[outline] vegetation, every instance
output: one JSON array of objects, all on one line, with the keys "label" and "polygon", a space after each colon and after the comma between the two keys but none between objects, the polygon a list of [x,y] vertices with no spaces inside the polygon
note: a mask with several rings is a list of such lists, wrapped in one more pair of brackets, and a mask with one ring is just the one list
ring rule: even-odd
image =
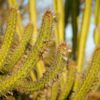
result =
[{"label": "vegetation", "polygon": [[[48,10],[44,12],[42,19],[42,23],[40,28],[38,29],[36,9],[36,0],[29,0],[27,4],[28,8],[22,7],[24,10],[24,14],[20,13],[20,7],[22,6],[23,2],[20,1],[21,4],[18,3],[17,0],[0,0],[0,100],[99,100],[100,98],[99,93],[100,95],[100,36],[100,0],[96,0],[95,13],[95,28],[94,35],[95,49],[90,61],[86,66],[87,66],[85,70],[85,66],[84,62],[85,58],[85,51],[90,23],[90,20],[92,12],[92,0],[86,0],[85,5],[84,16],[83,16],[81,28],[78,35],[78,21],[80,12],[80,8],[81,0],[65,0],[65,9],[63,4],[63,0],[59,0],[59,2],[56,0],[53,1],[54,5],[54,12]],[[70,16],[72,20],[71,23],[73,31],[72,44],[72,50],[66,42],[66,37],[65,39],[66,34],[64,32]],[[23,20],[23,16],[26,12],[29,16],[29,21],[28,25],[24,26],[22,22]],[[6,30],[5,28],[6,25]]]}]

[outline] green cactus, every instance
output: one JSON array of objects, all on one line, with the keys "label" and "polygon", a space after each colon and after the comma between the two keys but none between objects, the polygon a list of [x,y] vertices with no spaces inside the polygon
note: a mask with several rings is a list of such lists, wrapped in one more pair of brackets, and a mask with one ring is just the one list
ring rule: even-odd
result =
[{"label": "green cactus", "polygon": [[66,99],[66,96],[67,98],[74,84],[75,78],[76,74],[75,76],[76,72],[76,64],[75,63],[71,61],[69,65],[68,66],[68,74],[67,81],[65,85],[66,85],[65,89],[62,90],[63,92],[62,91],[59,97],[59,100],[62,100]]},{"label": "green cactus", "polygon": [[[2,83],[1,81],[0,88],[1,86],[0,93],[1,95],[7,92],[11,89],[14,88],[15,84],[21,79],[27,76],[27,75],[33,68],[39,59],[39,55],[42,49],[43,51],[44,49],[44,47],[48,44],[44,41],[49,41],[51,33],[52,33],[52,29],[53,19],[52,13],[49,11],[47,11],[44,16],[43,19],[43,21],[39,36],[34,46],[34,48],[32,52],[30,54],[26,61],[23,65],[24,66],[21,66],[19,70],[18,70],[10,76],[8,77],[10,78],[6,78]],[[5,83],[5,87],[4,85]]]},{"label": "green cactus", "polygon": [[14,66],[24,53],[25,49],[26,49],[26,45],[27,45],[32,35],[32,32],[33,28],[32,24],[28,24],[26,28],[25,27],[25,32],[24,32],[22,40],[21,40],[19,45],[14,51],[11,55],[9,55],[11,59],[6,63],[5,61],[5,63],[6,67],[5,65],[3,71],[7,71],[11,70],[13,66]]},{"label": "green cactus", "polygon": [[33,83],[29,83],[25,82],[21,83],[21,87],[20,85],[21,89],[23,89],[23,92],[26,88],[27,93],[29,91],[30,92],[34,91],[39,90],[47,85],[47,83],[51,82],[57,75],[58,74],[61,72],[62,72],[63,68],[61,68],[65,66],[66,68],[66,62],[65,58],[67,58],[67,52],[68,54],[67,49],[67,48],[65,44],[61,44],[58,49],[57,52],[54,62],[51,66],[54,66],[50,68],[52,69],[49,69],[49,71],[47,71],[43,77],[39,80],[38,81]]},{"label": "green cactus", "polygon": [[14,8],[10,9],[9,13],[11,14],[8,16],[8,20],[7,25],[8,23],[7,28],[5,34],[5,38],[4,38],[2,46],[0,50],[0,70],[1,70],[4,63],[6,57],[9,51],[13,38],[15,31],[16,23],[16,19],[17,13],[16,9],[12,9]]},{"label": "green cactus", "polygon": [[90,66],[90,68],[83,83],[79,90],[80,91],[77,91],[73,99],[74,100],[84,100],[84,99],[91,88],[93,83],[96,79],[96,77],[97,77],[100,70],[100,48],[99,48],[95,50]]},{"label": "green cactus", "polygon": [[[91,94],[97,96],[96,93],[100,92],[99,87],[100,89],[100,78],[99,80],[100,74],[100,40],[99,34],[100,20],[99,7],[100,3],[99,0],[96,0],[95,19],[95,25],[96,25],[94,33],[94,39],[96,51],[95,49],[92,59],[89,64],[88,67],[84,67],[84,61],[85,48],[87,39],[90,20],[91,15],[91,11],[92,5],[91,7],[92,0],[85,0],[86,4],[84,12],[84,16],[82,21],[81,34],[78,34],[78,30],[79,28],[77,22],[77,18],[79,14],[79,7],[80,5],[79,0],[75,1],[76,0],[67,0],[65,5],[68,5],[68,8],[65,7],[65,16],[64,11],[63,1],[58,2],[57,0],[54,0],[54,13],[48,10],[45,13],[43,17],[41,27],[38,29],[37,19],[38,13],[36,13],[36,0],[31,1],[31,0],[28,1],[27,5],[25,5],[26,8],[24,9],[23,0],[18,1],[16,0],[0,0],[0,100],[12,100],[10,99],[19,100],[31,100],[29,99],[36,100],[84,100],[90,98]],[[74,34],[72,34],[73,39],[72,42],[72,54],[71,49],[67,43],[61,43],[59,46],[59,43],[65,39],[64,30],[65,27],[64,24],[67,19],[67,22],[70,15],[72,19],[71,22]],[[28,15],[29,25],[28,23],[24,29],[24,27],[26,20],[24,15]],[[7,8],[9,8],[9,16],[5,17]],[[10,8],[12,6],[15,8]],[[56,21],[56,26],[54,25]],[[5,26],[6,26],[6,30],[5,31]],[[79,40],[79,44],[78,41],[76,41]],[[7,17],[7,22],[6,21]]]}]

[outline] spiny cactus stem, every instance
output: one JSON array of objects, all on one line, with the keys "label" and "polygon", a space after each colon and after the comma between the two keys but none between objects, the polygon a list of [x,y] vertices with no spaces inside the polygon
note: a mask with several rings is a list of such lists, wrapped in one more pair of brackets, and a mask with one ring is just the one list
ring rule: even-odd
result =
[{"label": "spiny cactus stem", "polygon": [[44,16],[43,19],[43,21],[39,36],[34,46],[34,48],[32,52],[30,54],[26,60],[27,61],[23,64],[24,65],[19,68],[21,69],[19,69],[8,78],[4,80],[2,80],[4,81],[0,83],[0,95],[4,94],[5,93],[16,86],[17,82],[21,79],[27,76],[27,75],[34,67],[38,61],[39,59],[39,54],[42,49],[46,46],[48,45],[45,43],[44,42],[45,40],[48,41],[50,40],[50,37],[52,32],[53,16],[51,12],[49,11],[47,11]]},{"label": "spiny cactus stem", "polygon": [[90,68],[83,83],[78,92],[77,91],[73,99],[74,100],[84,100],[84,99],[86,96],[89,90],[90,90],[93,83],[96,79],[96,77],[97,77],[100,70],[100,48],[99,48],[95,50],[91,63],[89,67]]},{"label": "spiny cactus stem", "polygon": [[67,57],[67,52],[68,54],[67,48],[62,45],[64,44],[61,44],[58,49],[58,51],[55,59],[53,64],[51,65],[51,69],[38,81],[27,85],[27,83],[26,82],[22,83],[20,87],[24,90],[22,91],[27,90],[29,92],[33,92],[37,90],[39,90],[43,88],[51,81],[61,72],[62,72],[64,67],[66,67],[67,61],[66,63],[65,57]]},{"label": "spiny cactus stem", "polygon": [[9,51],[13,38],[15,32],[16,22],[17,17],[17,13],[16,9],[12,8],[9,10],[10,15],[9,13],[8,19],[7,22],[8,20],[7,25],[7,26],[4,39],[2,46],[0,50],[0,71],[2,69],[5,59]]},{"label": "spiny cactus stem", "polygon": [[[11,59],[7,62],[5,62],[5,65],[6,65],[8,66],[5,66],[4,67],[3,71],[7,71],[7,72],[11,71],[11,70],[13,67],[21,57],[23,54],[26,48],[26,46],[28,43],[32,35],[33,31],[33,25],[31,23],[29,24],[25,27],[25,29],[22,40],[21,40],[19,45],[11,55],[7,55],[10,56]],[[7,63],[8,64],[6,64],[6,63]]]}]

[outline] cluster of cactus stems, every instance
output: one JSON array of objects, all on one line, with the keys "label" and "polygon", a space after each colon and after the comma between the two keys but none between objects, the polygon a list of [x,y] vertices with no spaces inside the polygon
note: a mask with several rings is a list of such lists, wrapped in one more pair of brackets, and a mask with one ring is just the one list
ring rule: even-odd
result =
[{"label": "cluster of cactus stems", "polygon": [[[100,37],[96,37],[98,36],[99,28],[97,27],[100,27],[98,21],[95,22],[97,26],[96,28],[95,35],[96,49],[95,49],[90,62],[87,69],[86,74],[83,70],[83,61],[84,49],[87,36],[88,28],[90,20],[91,8],[91,0],[86,0],[86,8],[84,14],[83,23],[80,36],[80,43],[78,49],[78,56],[79,56],[76,62],[70,57],[71,53],[71,51],[69,47],[64,41],[64,35],[61,34],[62,31],[64,34],[64,25],[63,20],[64,15],[62,15],[62,13],[63,7],[55,0],[54,1],[54,5],[56,12],[61,14],[61,19],[57,27],[55,22],[56,18],[52,12],[48,10],[44,14],[42,19],[42,23],[39,32],[37,32],[37,26],[35,26],[36,20],[36,14],[32,12],[33,7],[35,1],[33,0],[29,0],[30,18],[31,22],[24,28],[21,24],[20,14],[18,10],[18,6],[16,2],[16,0],[9,0],[9,5],[11,8],[14,3],[15,7],[9,9],[9,13],[7,17],[7,24],[5,32],[4,37],[1,41],[0,56],[0,98],[4,97],[9,100],[10,95],[15,98],[12,94],[15,90],[16,91],[20,94],[24,94],[29,96],[32,95],[32,99],[35,100],[84,100],[88,98],[89,93],[93,92],[93,88],[96,92],[100,86],[100,79],[98,78],[100,74]],[[100,15],[98,12],[99,7],[100,3],[99,0],[97,0],[96,16],[97,20],[100,20]],[[38,79],[35,80],[36,73],[37,74],[39,74],[40,70],[41,74]],[[84,73],[83,79],[78,80],[82,73]],[[35,38],[36,40],[33,39],[36,33],[40,33]],[[72,14],[73,18],[76,18],[76,14]],[[19,37],[14,38],[15,34],[19,35],[17,36]],[[46,72],[41,72],[44,70],[40,69],[43,68]],[[55,36],[55,39],[52,39],[52,36]],[[42,61],[43,65],[41,65],[40,61]],[[85,24],[88,19],[87,25]],[[60,0],[60,1],[62,5],[62,1]],[[61,9],[57,9],[59,8],[59,5]],[[77,27],[75,26],[73,25],[73,27]],[[56,27],[55,29],[54,31],[54,27]],[[57,37],[57,33],[58,31],[58,35]]]}]

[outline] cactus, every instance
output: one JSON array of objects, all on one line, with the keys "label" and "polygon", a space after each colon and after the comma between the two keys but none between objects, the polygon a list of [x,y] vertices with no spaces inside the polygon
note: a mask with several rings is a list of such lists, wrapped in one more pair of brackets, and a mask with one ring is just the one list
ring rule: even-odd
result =
[{"label": "cactus", "polygon": [[[1,81],[0,88],[1,86],[0,93],[0,94],[5,93],[9,90],[13,88],[19,79],[20,80],[22,78],[24,78],[31,70],[35,65],[39,59],[39,54],[41,51],[42,50],[43,50],[45,45],[46,45],[45,41],[49,41],[52,30],[53,18],[52,13],[48,11],[47,11],[44,16],[43,19],[43,21],[41,29],[40,34],[34,46],[34,48],[32,52],[30,54],[23,66],[19,67],[21,68],[13,74],[8,78],[6,79],[2,82]],[[6,85],[3,87],[3,86],[5,83]]]},{"label": "cactus", "polygon": [[77,93],[76,95],[75,93],[75,98],[74,96],[73,100],[84,100],[84,99],[89,91],[89,90],[91,87],[93,83],[98,75],[100,68],[100,48],[99,48],[95,50],[90,66],[90,68],[86,76],[85,80],[84,80],[82,85]]},{"label": "cactus", "polygon": [[5,61],[6,65],[5,63],[6,67],[5,65],[3,70],[6,71],[8,71],[12,69],[12,67],[16,64],[19,59],[20,59],[21,55],[23,55],[23,54],[25,50],[26,46],[28,43],[32,35],[32,32],[33,28],[32,24],[31,24],[27,25],[27,27],[25,29],[25,31],[23,35],[23,39],[20,41],[20,45],[16,48],[12,54],[11,56],[10,54],[11,60],[10,60],[6,63]]},{"label": "cactus", "polygon": [[47,83],[51,82],[57,75],[58,74],[61,72],[62,72],[63,68],[61,67],[66,67],[66,62],[65,58],[67,58],[67,52],[68,54],[67,49],[67,48],[65,44],[61,44],[58,49],[57,52],[55,59],[52,65],[50,65],[54,67],[50,67],[52,68],[48,70],[50,71],[47,71],[43,77],[39,80],[38,81],[33,83],[29,83],[25,82],[21,83],[21,86],[20,86],[23,90],[24,92],[25,88],[27,92],[30,91],[30,92],[34,91],[39,90],[47,85]]},{"label": "cactus", "polygon": [[62,91],[59,97],[59,100],[63,100],[66,99],[66,96],[67,98],[73,86],[75,79],[76,74],[75,76],[76,72],[76,64],[75,63],[71,61],[69,65],[68,66],[68,76],[67,81],[65,85],[66,85],[66,88],[62,90],[63,92]]},{"label": "cactus", "polygon": [[[84,71],[84,64],[83,66],[84,58],[85,46],[86,44],[89,26],[91,14],[91,0],[86,0],[86,4],[85,9],[84,16],[82,21],[81,34],[78,34],[78,30],[77,19],[79,12],[80,1],[70,0],[66,1],[67,8],[65,8],[65,16],[63,12],[64,5],[62,0],[59,2],[56,0],[54,0],[54,14],[52,11],[48,10],[44,13],[41,26],[38,30],[38,25],[36,20],[39,13],[36,14],[36,0],[29,0],[27,4],[25,9],[23,9],[24,5],[22,5],[25,0],[16,1],[18,0],[7,0],[9,1],[4,0],[3,2],[0,1],[0,100],[4,99],[11,100],[9,99],[20,100],[50,100],[82,100],[89,99],[93,96],[97,96],[100,92],[99,87],[100,89],[100,49],[99,24],[99,7],[100,3],[99,0],[96,1],[95,25],[96,25],[94,34],[95,50],[93,54],[92,59],[87,65],[86,69]],[[65,41],[64,28],[65,28],[64,23],[66,24],[70,15],[71,15],[72,20],[71,22],[73,30],[72,50],[68,44],[63,41]],[[23,18],[26,13],[27,13],[29,20],[28,24],[24,26]],[[3,5],[5,2],[5,7],[11,8],[6,12],[10,12],[8,13],[4,12]],[[7,14],[7,22],[6,21],[6,17],[2,16],[1,17],[2,13]],[[57,21],[56,26],[54,25]],[[6,33],[2,35],[1,33]],[[6,30],[5,31],[5,26],[6,26]],[[22,11],[20,14],[20,10]],[[97,98],[99,99],[99,95]],[[29,9],[26,8],[29,7]],[[79,76],[82,75],[82,77]],[[79,44],[78,42],[79,39]],[[77,51],[78,48],[78,53]]]},{"label": "cactus", "polygon": [[7,24],[8,22],[7,28],[5,33],[5,37],[1,48],[0,51],[0,70],[1,70],[6,57],[9,51],[12,41],[15,31],[16,23],[16,15],[17,13],[16,9],[12,9],[14,8],[10,9],[9,13],[11,14],[8,16],[8,20]]}]

